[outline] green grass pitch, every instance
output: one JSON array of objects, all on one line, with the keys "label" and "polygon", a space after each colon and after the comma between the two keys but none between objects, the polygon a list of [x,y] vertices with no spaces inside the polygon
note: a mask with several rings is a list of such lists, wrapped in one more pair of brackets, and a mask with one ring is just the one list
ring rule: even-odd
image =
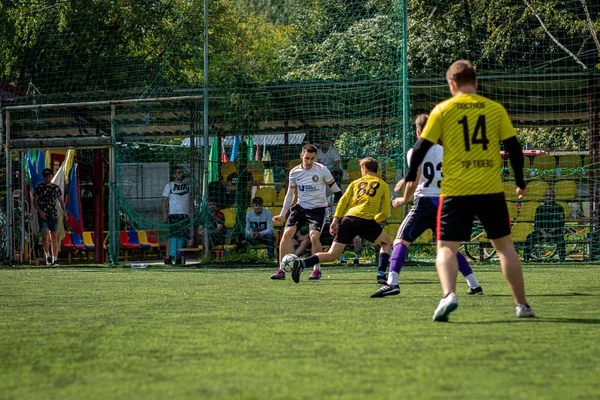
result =
[{"label": "green grass pitch", "polygon": [[537,265],[524,268],[528,298],[539,317],[517,320],[509,291],[498,266],[474,267],[485,296],[467,297],[465,281],[459,276],[459,308],[450,317],[450,323],[433,323],[430,319],[442,293],[433,267],[407,266],[401,273],[401,295],[380,299],[368,298],[376,288],[374,267],[324,267],[322,280],[308,283],[308,272],[303,273],[300,282],[269,280],[272,269],[151,268],[144,270],[124,268],[0,268],[0,399],[386,399],[600,399],[600,265]]}]

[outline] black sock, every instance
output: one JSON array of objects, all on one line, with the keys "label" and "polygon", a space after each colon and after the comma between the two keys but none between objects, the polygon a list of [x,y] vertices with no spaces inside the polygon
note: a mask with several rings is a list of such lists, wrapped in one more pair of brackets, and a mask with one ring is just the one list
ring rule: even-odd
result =
[{"label": "black sock", "polygon": [[312,255],[308,257],[304,259],[303,258],[304,268],[311,268],[315,266],[317,264],[319,264],[319,260],[318,256],[314,255]]},{"label": "black sock", "polygon": [[389,264],[390,255],[387,253],[379,253],[379,261],[378,272],[386,273],[385,272]]}]

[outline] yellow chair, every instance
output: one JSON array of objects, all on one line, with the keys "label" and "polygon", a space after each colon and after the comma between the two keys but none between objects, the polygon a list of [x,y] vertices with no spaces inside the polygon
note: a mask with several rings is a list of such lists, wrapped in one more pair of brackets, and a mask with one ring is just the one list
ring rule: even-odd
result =
[{"label": "yellow chair", "polygon": [[518,243],[522,243],[526,241],[528,235],[532,233],[534,229],[533,224],[528,222],[520,222],[513,225],[511,231],[513,242]]},{"label": "yellow chair", "polygon": [[[273,216],[277,216],[280,214],[282,207],[279,207],[276,206],[272,207],[267,207],[271,212]],[[276,227],[280,228],[285,226],[285,223],[286,219],[284,215],[284,218],[282,218],[281,222],[275,222],[273,223],[274,227]]]},{"label": "yellow chair", "polygon": [[405,215],[404,214],[404,207],[396,208],[391,207],[391,214],[388,220],[391,223],[401,223],[403,220]]},{"label": "yellow chair", "polygon": [[160,244],[156,243],[152,243],[148,241],[148,236],[146,231],[144,230],[139,230],[138,233],[138,240],[141,245],[147,245],[151,247],[152,248],[158,248]]},{"label": "yellow chair", "polygon": [[384,226],[384,230],[389,236],[392,241],[394,240],[397,234],[400,224],[398,223],[389,223]]},{"label": "yellow chair", "polygon": [[228,228],[232,228],[235,226],[236,220],[236,213],[235,209],[231,208],[226,208],[220,211],[225,215],[225,227]]},{"label": "yellow chair", "polygon": [[413,243],[418,244],[428,244],[432,242],[433,240],[433,234],[431,230],[432,229],[428,229]]},{"label": "yellow chair", "polygon": [[551,155],[547,155],[543,154],[544,155],[539,155],[534,157],[532,166],[534,170],[535,176],[543,176],[545,175],[550,176],[554,175],[555,171],[557,167],[556,160],[555,156]]},{"label": "yellow chair", "polygon": [[549,187],[548,182],[543,181],[534,180],[536,181],[530,181],[527,185],[525,199],[528,200],[543,200],[544,194]]},{"label": "yellow chair", "polygon": [[510,218],[511,221],[515,221],[517,218],[518,212],[518,208],[516,203],[512,202],[507,202],[507,206]]},{"label": "yellow chair", "polygon": [[347,164],[346,169],[347,172],[349,177],[348,182],[351,182],[361,177],[360,165],[358,159],[354,158],[356,159],[350,159]]},{"label": "yellow chair", "polygon": [[561,180],[556,182],[554,186],[555,199],[566,200],[575,200],[577,197],[577,186],[575,182],[571,180]]},{"label": "yellow chair", "polygon": [[300,160],[302,159],[295,159],[288,162],[288,169],[290,170],[297,166],[298,165],[300,165],[302,161]]},{"label": "yellow chair", "polygon": [[236,172],[237,172],[237,168],[234,162],[225,162],[221,164],[221,176],[223,180],[223,181],[227,181],[227,178],[232,174]]},{"label": "yellow chair", "polygon": [[260,187],[260,188],[256,190],[254,197],[261,197],[263,200],[263,204],[265,207],[272,206],[274,205],[278,198],[278,195],[274,188],[270,186],[265,186],[267,187]]},{"label": "yellow chair", "polygon": [[559,158],[558,167],[559,176],[562,177],[575,176],[579,176],[581,172],[582,165],[581,156],[577,154],[569,154],[565,155],[561,155]]},{"label": "yellow chair", "polygon": [[518,201],[518,198],[516,192],[516,186],[514,182],[515,181],[506,181],[504,182],[503,183],[504,189],[505,199],[511,201]]},{"label": "yellow chair", "polygon": [[517,222],[525,222],[523,221],[533,222],[535,219],[535,212],[538,206],[542,204],[539,202],[526,202],[521,204],[517,218]]},{"label": "yellow chair", "polygon": [[277,198],[274,204],[276,206],[282,207],[285,197],[286,191],[287,190],[284,186],[279,192],[277,196]]},{"label": "yellow chair", "polygon": [[250,161],[248,167],[248,171],[252,173],[253,179],[253,181],[259,183],[264,182],[264,171],[265,171],[263,162],[261,161]]}]

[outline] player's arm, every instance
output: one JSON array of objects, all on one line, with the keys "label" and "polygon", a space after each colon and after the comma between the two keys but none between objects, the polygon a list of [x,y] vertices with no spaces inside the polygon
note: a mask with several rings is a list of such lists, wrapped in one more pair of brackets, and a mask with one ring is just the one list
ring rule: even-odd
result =
[{"label": "player's arm", "polygon": [[423,161],[427,153],[434,143],[420,137],[415,144],[411,157],[408,170],[406,175],[404,179],[406,183],[407,182],[415,182],[417,178],[417,175],[419,167]]},{"label": "player's arm", "polygon": [[[420,169],[417,169],[417,176],[415,182],[406,182],[404,193],[402,197],[395,198],[392,202],[392,206],[395,208],[398,208],[408,204],[413,197],[417,187],[417,183],[420,177]],[[404,184],[403,178],[397,185],[401,182]]]},{"label": "player's arm", "polygon": [[339,187],[334,179],[330,180],[332,181],[327,182],[327,184],[331,189],[333,191],[335,202],[339,202],[342,196],[342,193],[340,187]]},{"label": "player's arm", "polygon": [[294,194],[297,187],[297,186],[293,185],[295,186],[290,185],[287,190],[282,207],[280,214],[278,216],[274,216],[273,219],[274,222],[279,222],[287,213],[290,209],[292,205],[294,198]]},{"label": "player's arm", "polygon": [[58,195],[58,200],[61,210],[65,216],[65,219],[67,215],[66,206],[62,195],[60,195],[59,197]]},{"label": "player's arm", "polygon": [[520,198],[524,195],[524,191],[526,188],[526,183],[523,176],[524,158],[521,145],[515,135],[503,141],[505,151],[509,152],[509,158],[512,168],[514,172],[515,182],[517,186],[523,193],[519,193],[519,189],[517,191],[520,196]]},{"label": "player's arm", "polygon": [[383,187],[382,205],[381,208],[381,212],[377,214],[374,218],[376,222],[380,223],[386,220],[391,214],[390,203],[391,194],[390,193],[389,186],[385,185]]}]

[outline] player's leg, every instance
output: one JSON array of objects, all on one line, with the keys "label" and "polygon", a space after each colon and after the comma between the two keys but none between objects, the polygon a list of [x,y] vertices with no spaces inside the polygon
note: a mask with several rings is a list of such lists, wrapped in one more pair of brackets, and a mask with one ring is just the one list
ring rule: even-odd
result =
[{"label": "player's leg", "polygon": [[448,320],[448,315],[458,307],[456,295],[456,280],[458,272],[458,262],[457,255],[460,244],[470,238],[471,227],[474,216],[471,196],[459,196],[455,197],[439,197],[437,228],[436,230],[437,244],[436,267],[444,295],[433,315],[433,320],[443,322]]},{"label": "player's leg", "polygon": [[533,317],[534,313],[527,302],[521,263],[514,245],[510,228],[510,221],[506,204],[503,193],[491,195],[482,195],[478,202],[480,206],[477,210],[477,215],[481,222],[492,244],[496,250],[499,256],[502,271],[508,284],[516,304],[516,311],[517,317]]},{"label": "player's leg", "polygon": [[502,271],[508,284],[514,299],[516,306],[516,311],[517,317],[532,317],[535,315],[528,303],[525,293],[525,288],[521,262],[515,249],[511,235],[508,235],[504,237],[496,239],[490,239],[499,256]]},{"label": "player's leg", "polygon": [[292,240],[295,234],[297,229],[297,225],[289,225],[288,226],[286,222],[286,226],[280,240],[279,251],[278,269],[272,276],[271,274],[271,279],[276,280],[285,280],[285,273],[280,267],[282,257],[288,254],[293,253],[293,249]]},{"label": "player's leg", "polygon": [[58,218],[48,219],[49,224],[50,238],[51,243],[52,263],[53,265],[56,264],[58,257]]},{"label": "player's leg", "polygon": [[476,278],[468,261],[461,252],[457,252],[458,271],[464,276],[467,282],[468,286],[467,294],[474,295],[483,295],[483,290],[480,285]]},{"label": "player's leg", "polygon": [[[322,252],[322,245],[320,239],[321,233],[325,224],[328,211],[326,207],[322,207],[318,208],[305,210],[306,219],[309,226],[309,236],[311,243],[311,252],[313,255]],[[320,264],[313,265],[313,270],[308,280],[319,280],[321,276],[320,265]]]}]

